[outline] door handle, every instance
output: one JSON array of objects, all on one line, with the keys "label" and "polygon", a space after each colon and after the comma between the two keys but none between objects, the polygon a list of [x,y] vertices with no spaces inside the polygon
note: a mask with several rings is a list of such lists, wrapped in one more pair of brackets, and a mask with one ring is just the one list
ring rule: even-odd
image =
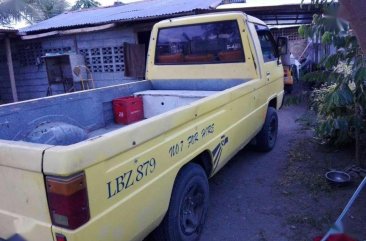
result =
[{"label": "door handle", "polygon": [[272,74],[270,72],[266,72],[266,76],[268,77]]}]

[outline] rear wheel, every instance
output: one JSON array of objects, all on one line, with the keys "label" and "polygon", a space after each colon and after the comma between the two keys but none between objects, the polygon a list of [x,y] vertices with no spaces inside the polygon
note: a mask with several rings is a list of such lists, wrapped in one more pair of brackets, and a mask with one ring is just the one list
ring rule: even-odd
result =
[{"label": "rear wheel", "polygon": [[164,241],[195,241],[199,239],[207,213],[209,202],[209,189],[208,180],[205,172],[198,164],[187,164],[179,173],[176,179],[173,190],[168,211],[159,227],[154,231],[153,236],[155,240]]},{"label": "rear wheel", "polygon": [[267,111],[266,119],[261,131],[258,134],[255,139],[255,146],[257,150],[265,152],[271,151],[274,147],[276,143],[277,139],[278,129],[278,118],[277,113],[275,108],[271,107],[269,107]]}]

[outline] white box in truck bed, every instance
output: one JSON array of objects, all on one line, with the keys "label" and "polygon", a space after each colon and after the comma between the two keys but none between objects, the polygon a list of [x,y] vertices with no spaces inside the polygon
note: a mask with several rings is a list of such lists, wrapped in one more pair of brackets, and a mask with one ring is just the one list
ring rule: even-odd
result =
[{"label": "white box in truck bed", "polygon": [[144,118],[150,118],[180,107],[191,104],[191,103],[203,98],[213,95],[220,91],[198,91],[176,90],[149,90],[145,91],[134,93],[135,96],[142,96],[143,100],[144,112]]}]

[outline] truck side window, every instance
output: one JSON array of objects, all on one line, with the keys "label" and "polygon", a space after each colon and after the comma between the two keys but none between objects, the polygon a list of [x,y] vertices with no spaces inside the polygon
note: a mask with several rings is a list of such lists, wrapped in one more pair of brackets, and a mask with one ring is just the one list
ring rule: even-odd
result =
[{"label": "truck side window", "polygon": [[255,26],[258,36],[263,54],[264,62],[268,62],[276,60],[278,57],[277,49],[277,45],[268,27],[260,25],[255,25]]},{"label": "truck side window", "polygon": [[206,23],[200,24],[180,26],[168,28],[164,28],[159,31],[156,52],[155,63],[160,65],[173,64],[207,64],[226,63],[245,62],[244,52],[240,33],[237,21],[224,21],[222,22]]}]

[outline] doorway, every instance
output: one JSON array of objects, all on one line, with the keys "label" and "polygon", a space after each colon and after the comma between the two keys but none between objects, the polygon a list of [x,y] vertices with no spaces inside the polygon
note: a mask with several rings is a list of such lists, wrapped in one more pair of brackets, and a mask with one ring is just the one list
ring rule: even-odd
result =
[{"label": "doorway", "polygon": [[146,57],[147,57],[149,45],[151,33],[151,31],[142,31],[144,32],[139,32],[137,33],[138,37],[138,44],[144,44],[145,46],[145,51]]}]

